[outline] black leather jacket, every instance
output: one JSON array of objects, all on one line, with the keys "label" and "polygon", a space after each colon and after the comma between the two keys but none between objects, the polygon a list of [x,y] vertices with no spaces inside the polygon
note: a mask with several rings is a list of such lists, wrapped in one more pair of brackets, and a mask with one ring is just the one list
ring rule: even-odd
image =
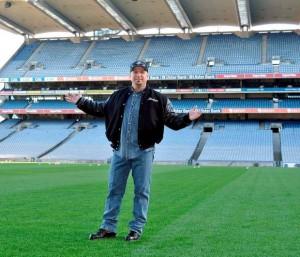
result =
[{"label": "black leather jacket", "polygon": [[[173,109],[167,97],[154,90],[147,86],[142,93],[139,115],[138,128],[138,142],[141,149],[146,149],[153,146],[156,143],[160,143],[163,137],[164,125],[165,125],[174,130],[178,130],[187,126],[191,123],[188,114],[176,114]],[[91,115],[105,118],[106,132],[107,139],[112,143],[111,145],[114,149],[118,149],[120,144],[120,138],[123,115],[125,106],[128,98],[133,92],[132,87],[125,87],[125,88],[115,91],[105,103],[101,103],[81,97],[77,103],[76,102],[78,108]]]}]

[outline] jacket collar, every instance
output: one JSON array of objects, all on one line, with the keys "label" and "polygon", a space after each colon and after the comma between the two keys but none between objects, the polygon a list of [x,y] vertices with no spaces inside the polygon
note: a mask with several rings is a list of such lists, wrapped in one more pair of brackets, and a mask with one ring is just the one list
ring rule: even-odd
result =
[{"label": "jacket collar", "polygon": [[[138,92],[139,94],[139,92],[144,93],[149,89],[149,87],[147,84],[146,86],[143,90]],[[131,92],[135,92],[134,88],[131,86],[129,87]]]}]

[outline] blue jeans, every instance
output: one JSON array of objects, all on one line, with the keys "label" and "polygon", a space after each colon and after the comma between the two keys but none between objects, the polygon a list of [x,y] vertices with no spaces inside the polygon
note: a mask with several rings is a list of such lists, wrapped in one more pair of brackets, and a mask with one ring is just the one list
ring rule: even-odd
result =
[{"label": "blue jeans", "polygon": [[134,189],[133,220],[129,222],[129,229],[141,234],[147,220],[147,215],[149,202],[150,188],[152,166],[154,154],[154,150],[152,148],[150,151],[146,150],[141,152],[136,158],[130,159],[122,158],[114,152],[112,159],[109,178],[109,184],[108,195],[106,201],[102,225],[101,223],[101,228],[105,229],[112,232],[116,232],[118,214],[120,210],[121,202],[125,192],[128,177],[131,169],[134,183]]}]

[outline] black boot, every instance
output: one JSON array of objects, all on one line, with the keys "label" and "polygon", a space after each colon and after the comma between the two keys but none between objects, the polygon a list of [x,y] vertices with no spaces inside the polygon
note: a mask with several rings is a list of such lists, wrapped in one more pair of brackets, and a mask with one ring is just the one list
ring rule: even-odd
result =
[{"label": "black boot", "polygon": [[125,237],[125,240],[128,241],[136,241],[140,239],[140,234],[134,231],[129,231],[128,235]]},{"label": "black boot", "polygon": [[95,233],[90,234],[89,239],[90,240],[96,240],[101,239],[114,238],[116,237],[116,233],[108,231],[104,229],[100,229]]}]

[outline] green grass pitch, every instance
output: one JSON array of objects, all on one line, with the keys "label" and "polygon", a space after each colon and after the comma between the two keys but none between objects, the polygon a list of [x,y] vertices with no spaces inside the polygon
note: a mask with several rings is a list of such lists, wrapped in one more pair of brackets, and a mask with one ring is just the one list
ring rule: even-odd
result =
[{"label": "green grass pitch", "polygon": [[22,256],[31,257],[65,257],[69,256],[92,257],[100,256],[111,257],[121,256],[140,257],[152,256],[157,257],[195,256],[200,257],[295,257],[300,256],[300,169],[252,168],[248,169],[237,167],[205,167],[197,168],[182,166],[154,166],[152,182],[149,218],[141,241],[128,243],[123,240],[128,231],[127,224],[131,217],[133,190],[132,178],[129,180],[120,215],[117,238],[112,240],[98,241],[88,241],[88,234],[96,230],[100,222],[107,189],[108,166],[86,165],[13,164],[1,164],[0,169],[0,257]]}]

